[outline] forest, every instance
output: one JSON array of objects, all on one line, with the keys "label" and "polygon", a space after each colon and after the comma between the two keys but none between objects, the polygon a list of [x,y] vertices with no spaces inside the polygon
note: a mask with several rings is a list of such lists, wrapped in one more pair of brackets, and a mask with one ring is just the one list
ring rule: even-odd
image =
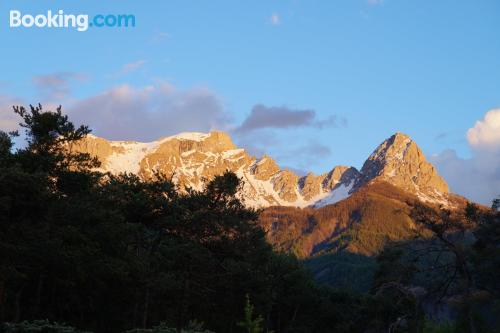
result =
[{"label": "forest", "polygon": [[282,249],[273,249],[258,221],[260,211],[245,207],[237,196],[242,181],[233,173],[227,172],[210,180],[203,190],[180,191],[171,180],[159,173],[149,182],[130,174],[113,175],[96,171],[100,162],[91,155],[72,151],[72,145],[92,131],[86,126],[73,124],[61,110],[46,111],[40,105],[27,108],[16,106],[13,110],[19,117],[24,133],[0,133],[0,323],[0,332],[135,332],[139,333],[184,332],[276,332],[470,332],[500,332],[500,203],[497,198],[489,208],[470,204],[462,211],[456,212],[415,204],[411,216],[416,225],[414,238],[387,243],[381,253],[373,256],[376,267],[375,276],[368,292],[358,292],[316,282],[301,259]]}]

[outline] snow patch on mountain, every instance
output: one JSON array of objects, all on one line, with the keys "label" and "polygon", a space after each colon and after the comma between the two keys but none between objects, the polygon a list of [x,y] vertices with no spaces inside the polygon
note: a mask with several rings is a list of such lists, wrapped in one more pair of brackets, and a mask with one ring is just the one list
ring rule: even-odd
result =
[{"label": "snow patch on mountain", "polygon": [[351,184],[341,184],[335,188],[324,198],[320,200],[313,204],[313,207],[317,208],[336,203],[349,197],[354,184],[354,182],[349,183]]},{"label": "snow patch on mountain", "polygon": [[193,141],[200,142],[204,140],[210,136],[210,134],[209,133],[191,132],[182,132],[182,133],[175,135],[167,137],[162,138],[158,141],[162,142],[169,141],[174,139],[183,140],[188,140]]},{"label": "snow patch on mountain", "polygon": [[143,143],[137,142],[118,141],[111,143],[111,146],[119,149],[109,156],[106,162],[106,170],[114,174],[129,172],[136,174],[140,171],[140,162],[147,154],[155,150],[159,144],[158,142]]}]

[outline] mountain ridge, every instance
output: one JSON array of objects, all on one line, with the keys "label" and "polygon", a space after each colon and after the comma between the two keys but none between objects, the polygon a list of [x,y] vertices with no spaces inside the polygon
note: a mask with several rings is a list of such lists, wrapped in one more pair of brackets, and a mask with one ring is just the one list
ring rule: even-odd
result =
[{"label": "mountain ridge", "polygon": [[272,206],[319,207],[341,201],[371,182],[378,181],[385,181],[416,195],[423,201],[436,202],[447,206],[448,186],[435,169],[426,159],[422,151],[410,137],[398,131],[379,145],[367,159],[360,170],[350,166],[341,165],[335,166],[328,172],[318,175],[311,172],[302,177],[288,169],[283,169],[268,155],[257,158],[248,154],[245,149],[238,148],[226,132],[214,131],[208,133],[186,132],[149,142],[123,141],[109,141],[91,134],[71,148],[95,156],[102,162],[101,171],[113,173],[129,172],[137,175],[143,179],[150,179],[158,172],[172,179],[182,190],[188,188],[201,189],[206,181],[228,170],[236,173],[243,181],[242,198],[246,205],[261,208]]}]

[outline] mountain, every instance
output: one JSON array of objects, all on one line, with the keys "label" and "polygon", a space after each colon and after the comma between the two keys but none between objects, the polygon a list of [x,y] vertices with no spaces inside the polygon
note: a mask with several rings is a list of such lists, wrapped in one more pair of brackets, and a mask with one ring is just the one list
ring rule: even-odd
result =
[{"label": "mountain", "polygon": [[[381,251],[388,242],[410,240],[415,237],[416,225],[410,216],[414,205],[422,203],[421,193],[415,194],[380,179],[365,184],[345,199],[333,204],[318,208],[307,207],[303,208],[277,206],[267,208],[260,214],[259,223],[266,232],[268,241],[279,251],[290,252],[303,259],[317,281],[343,289],[350,289],[365,292],[371,288],[373,275],[376,268],[375,256]],[[446,202],[449,208],[459,210],[465,209],[468,200],[453,194],[446,194]],[[436,207],[443,198],[436,202],[425,201],[424,204]]]},{"label": "mountain", "polygon": [[183,133],[146,143],[130,141],[109,141],[92,135],[88,136],[72,148],[98,157],[102,164],[101,170],[113,173],[128,172],[133,173],[144,179],[150,179],[158,172],[170,177],[182,189],[190,188],[199,189],[203,187],[204,182],[227,170],[235,172],[244,182],[241,196],[247,206],[263,208],[273,206],[312,207],[318,208],[341,201],[368,184],[377,181],[385,181],[408,192],[417,195],[422,201],[437,202],[448,205],[448,185],[437,173],[434,167],[426,161],[425,156],[415,142],[405,135],[400,133],[395,134],[378,146],[368,158],[359,172],[355,167],[343,166],[335,166],[327,173],[320,175],[309,173],[305,176],[300,176],[287,169],[281,169],[271,157],[265,156],[258,158],[251,156],[243,149],[236,147],[229,136],[221,131],[209,133]]},{"label": "mountain", "polygon": [[441,199],[445,203],[445,194],[449,192],[448,184],[439,176],[435,168],[426,159],[422,151],[412,139],[406,135],[401,133],[396,133],[377,147],[375,151],[371,154],[365,162],[360,172],[366,180],[383,180],[417,196],[424,201],[438,201]]},{"label": "mountain", "polygon": [[300,176],[289,170],[280,168],[269,155],[258,158],[251,156],[243,149],[236,147],[229,136],[222,132],[205,133],[183,133],[147,143],[127,141],[110,141],[90,135],[72,148],[98,157],[102,164],[101,169],[112,173],[131,172],[144,179],[149,179],[159,172],[171,178],[182,189],[190,188],[201,189],[205,181],[227,170],[235,172],[244,182],[240,196],[247,206],[265,208],[259,216],[259,223],[266,232],[268,240],[276,249],[293,253],[304,260],[318,281],[340,287],[366,291],[370,287],[375,265],[374,257],[388,241],[410,239],[414,234],[415,225],[409,214],[416,203],[462,210],[466,203],[465,199],[449,192],[448,186],[414,141],[405,134],[396,133],[381,143],[366,160],[360,170],[347,166],[336,166],[323,175],[308,174]]},{"label": "mountain", "polygon": [[[411,236],[415,226],[410,217],[410,211],[415,204],[423,202],[418,195],[408,192],[385,181],[381,180],[369,183],[354,192],[347,198],[333,205],[328,205],[318,208],[310,207],[302,208],[277,206],[268,208],[261,213],[260,222],[267,233],[269,239],[277,249],[288,252],[293,252],[298,256],[304,258],[340,249],[366,256],[374,256],[388,240],[400,240]],[[466,204],[466,200],[460,196],[449,194],[447,198],[448,207],[463,208]],[[427,204],[435,206],[435,202]]]}]

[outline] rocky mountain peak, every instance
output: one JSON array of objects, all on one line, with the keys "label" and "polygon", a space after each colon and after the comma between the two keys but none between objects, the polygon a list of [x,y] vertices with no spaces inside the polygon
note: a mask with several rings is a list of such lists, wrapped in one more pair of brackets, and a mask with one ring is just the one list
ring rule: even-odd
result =
[{"label": "rocky mountain peak", "polygon": [[433,197],[448,192],[448,186],[442,177],[440,177],[433,165],[427,161],[422,151],[412,139],[407,135],[397,132],[378,146],[365,162],[361,170],[366,181],[377,179],[381,179],[406,190],[420,195]]},{"label": "rocky mountain peak", "polygon": [[298,182],[299,190],[300,188],[301,193],[305,200],[309,200],[320,193],[321,193],[322,188],[321,188],[324,177],[316,175],[310,171],[306,176],[301,177]]},{"label": "rocky mountain peak", "polygon": [[189,132],[163,138],[155,142],[160,143],[159,150],[170,150],[172,149],[177,150],[181,153],[195,150],[201,152],[209,152],[218,153],[235,149],[237,148],[232,141],[229,135],[223,132],[215,131],[208,133],[203,133]]},{"label": "rocky mountain peak", "polygon": [[266,155],[263,155],[261,159],[255,163],[255,164],[252,171],[255,176],[258,180],[266,180],[270,179],[273,175],[277,174],[280,170],[279,166],[276,163],[272,158]]},{"label": "rocky mountain peak", "polygon": [[326,174],[323,180],[323,187],[326,189],[331,190],[335,188],[339,184],[344,184],[348,185],[354,180],[360,177],[360,172],[356,168],[342,165],[338,166],[335,166],[330,172]]},{"label": "rocky mountain peak", "polygon": [[211,147],[214,152],[221,152],[229,150],[237,149],[236,145],[232,141],[231,137],[227,133],[220,131],[211,131],[208,137],[203,140],[203,143],[208,146]]}]

